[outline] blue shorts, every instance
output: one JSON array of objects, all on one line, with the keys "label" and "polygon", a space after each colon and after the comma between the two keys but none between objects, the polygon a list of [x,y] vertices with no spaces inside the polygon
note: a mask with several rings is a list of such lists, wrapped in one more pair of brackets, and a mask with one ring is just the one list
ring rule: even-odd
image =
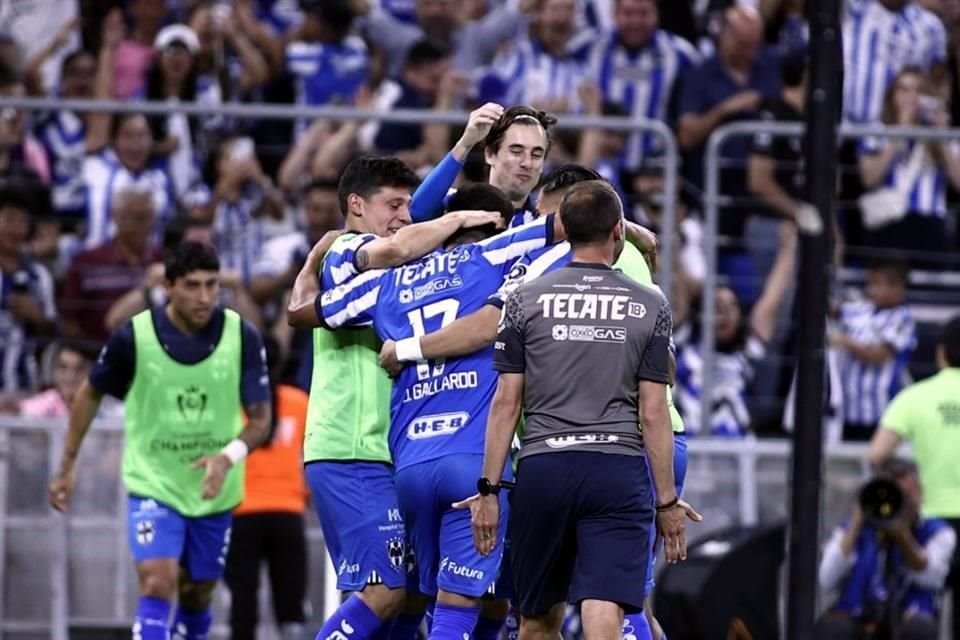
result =
[{"label": "blue shorts", "polygon": [[[674,462],[673,466],[675,481],[675,489],[678,496],[682,495],[687,468],[687,445],[685,433],[678,433],[674,432]],[[650,554],[650,558],[647,577],[645,588],[645,596],[649,596],[652,592],[655,586],[655,579],[654,575],[657,558],[657,540],[655,535],[651,538]]]},{"label": "blue shorts", "polygon": [[200,517],[185,517],[167,505],[153,499],[129,495],[128,500],[128,540],[136,563],[162,558],[176,558],[192,581],[214,581],[222,578],[229,544],[233,514],[229,512]]},{"label": "blue shorts", "polygon": [[[451,593],[477,598],[495,591],[495,585],[500,571],[509,509],[506,492],[500,493],[500,515],[497,545],[493,553],[483,558],[474,547],[470,509],[453,509],[451,504],[476,494],[476,483],[482,472],[482,454],[462,454],[449,456],[410,466],[398,471],[396,476],[397,492],[419,571],[419,591],[425,595],[436,596],[439,588]],[[505,479],[512,479],[512,470],[507,466]]]},{"label": "blue shorts", "polygon": [[305,470],[323,534],[325,544],[337,573],[337,588],[341,591],[359,591],[369,584],[383,584],[390,588],[401,588],[407,585],[407,548],[404,523],[398,506],[392,467],[384,463],[351,461],[347,462],[316,461],[307,464]]},{"label": "blue shorts", "polygon": [[645,457],[580,451],[537,454],[521,459],[511,503],[511,549],[514,580],[521,613],[528,617],[542,617],[555,605],[562,602],[579,603],[587,598],[617,603],[628,613],[639,611],[643,605],[650,538],[653,534],[654,500]]}]

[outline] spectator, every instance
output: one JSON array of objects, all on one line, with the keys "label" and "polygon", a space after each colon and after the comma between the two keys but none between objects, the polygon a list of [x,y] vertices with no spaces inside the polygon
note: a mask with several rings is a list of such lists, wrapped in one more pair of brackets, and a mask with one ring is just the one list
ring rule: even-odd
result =
[{"label": "spectator", "polygon": [[166,2],[159,2],[155,0],[130,0],[127,4],[127,16],[131,25],[128,33],[121,22],[123,17],[118,9],[112,10],[105,20],[105,29],[119,28],[122,34],[120,40],[115,44],[116,54],[111,60],[110,68],[113,79],[111,97],[119,99],[129,99],[142,91],[145,83],[146,73],[154,58],[156,39],[167,15]]},{"label": "spectator", "polygon": [[238,15],[227,6],[208,0],[202,0],[192,9],[188,23],[197,36],[199,47],[195,60],[198,76],[198,93],[202,95],[217,95],[217,102],[232,102],[250,94],[269,80],[270,70],[266,59],[240,27]]},{"label": "spectator", "polygon": [[115,193],[111,200],[113,221],[116,228],[116,235],[101,246],[81,252],[75,255],[66,276],[60,298],[59,306],[63,322],[62,330],[65,336],[104,343],[109,335],[104,319],[109,308],[130,289],[141,285],[149,265],[163,260],[159,247],[150,243],[155,217],[153,197],[140,187],[129,186]]},{"label": "spectator", "polygon": [[30,230],[30,220],[27,203],[11,192],[0,194],[0,389],[4,392],[32,391],[36,389],[39,381],[36,360],[37,338],[54,334],[56,315],[52,278],[46,269],[26,255],[24,251]]},{"label": "spectator", "polygon": [[[79,46],[80,41],[76,33],[76,22],[80,13],[78,0],[32,0],[26,3],[18,3],[16,7],[8,4],[0,14],[0,31],[9,41],[11,49],[15,50],[15,56],[0,56],[4,61],[15,69],[23,71],[32,93],[41,94],[56,85],[58,72],[66,52]],[[52,39],[63,45],[54,47],[52,51],[45,50],[55,33],[63,37]]]},{"label": "spectator", "polygon": [[817,624],[817,637],[826,640],[866,640],[880,637],[879,628],[890,630],[889,623],[893,619],[896,631],[891,637],[914,640],[937,640],[939,601],[946,580],[956,542],[956,534],[944,520],[922,517],[921,512],[922,490],[915,463],[892,460],[885,465],[880,477],[896,483],[904,495],[901,514],[888,520],[877,522],[863,512],[859,503],[855,503],[848,521],[836,528],[825,546],[819,569],[820,588],[839,591],[839,597]]},{"label": "spectator", "polygon": [[[699,187],[703,186],[702,152],[705,142],[716,128],[730,120],[756,117],[756,111],[764,99],[775,99],[780,92],[779,63],[774,49],[762,46],[762,22],[755,11],[741,4],[724,11],[717,40],[717,53],[692,72],[683,84],[680,102],[677,134],[679,146],[688,153],[684,161],[685,176]],[[728,141],[723,150],[724,167],[720,172],[720,192],[734,199],[734,204],[721,210],[718,233],[733,240],[735,246],[725,247],[720,256],[720,271],[731,277],[731,284],[744,304],[751,305],[759,293],[755,283],[763,280],[756,277],[750,260],[737,245],[743,239],[746,214],[742,201],[746,194],[746,163],[750,148],[749,138],[739,137]]]},{"label": "spectator", "polygon": [[[114,235],[110,211],[112,194],[128,186],[141,186],[153,194],[157,228],[155,238],[159,238],[159,231],[175,209],[176,203],[172,181],[164,168],[151,159],[153,139],[146,116],[136,113],[126,113],[112,117],[109,113],[95,112],[88,115],[85,143],[86,156],[83,163],[82,176],[87,188],[87,205],[85,247],[93,248],[101,245]],[[103,42],[98,60],[95,94],[97,98],[106,99],[112,94],[114,58],[120,54],[119,46],[123,32],[118,13],[112,12],[104,24]]]},{"label": "spectator", "polygon": [[840,372],[844,390],[844,417],[843,440],[869,441],[888,403],[909,382],[908,359],[916,344],[916,327],[906,301],[906,292],[909,276],[907,265],[897,260],[877,261],[867,270],[866,300],[846,303],[840,306],[837,331],[829,335],[829,344],[840,352]]},{"label": "spectator", "polygon": [[[577,160],[577,164],[595,168],[597,172],[615,188],[621,200],[625,215],[629,219],[635,219],[633,208],[625,190],[624,177],[627,169],[624,162],[623,153],[630,137],[623,131],[608,129],[585,129],[581,138]],[[630,114],[619,104],[603,100],[599,88],[588,83],[580,86],[578,93],[586,115],[613,117],[626,117]]]},{"label": "spectator", "polygon": [[214,244],[223,269],[238,273],[244,283],[249,282],[253,262],[258,258],[264,240],[263,216],[281,219],[283,212],[282,197],[264,173],[256,156],[253,142],[250,138],[240,137],[223,142],[216,153],[210,155],[205,172],[205,183],[196,185],[186,199],[193,216],[212,223],[214,233]]},{"label": "spectator", "polygon": [[[869,461],[874,468],[880,467],[892,457],[903,440],[911,442],[924,490],[921,503],[921,511],[926,517],[946,519],[953,529],[960,534],[960,467],[957,463],[957,453],[960,449],[960,405],[957,392],[960,375],[960,316],[954,316],[945,325],[936,352],[936,360],[940,371],[934,376],[913,385],[899,393],[884,413],[879,427],[870,444]],[[952,625],[948,637],[960,639],[960,557],[955,553],[952,570],[948,577],[948,585],[952,593]]]},{"label": "spectator", "polygon": [[[410,49],[401,76],[398,80],[388,80],[381,84],[373,98],[372,108],[385,112],[395,109],[430,109],[438,101],[445,76],[449,73],[451,61],[449,50],[425,40],[417,43]],[[440,158],[425,145],[425,125],[416,124],[384,123],[373,121],[360,128],[359,141],[361,150],[386,154],[397,155],[414,169],[437,162]],[[440,156],[446,150],[444,144]]]},{"label": "spectator", "polygon": [[[298,104],[317,105],[345,103],[349,104],[360,86],[370,79],[370,56],[364,41],[350,33],[355,16],[348,0],[312,0],[303,3],[305,14],[304,22],[297,30],[295,40],[286,46],[286,69],[296,80],[297,100]],[[301,123],[301,130],[307,126]]]},{"label": "spectator", "polygon": [[946,32],[939,18],[913,0],[854,0],[845,4],[847,12],[843,22],[844,66],[844,96],[843,103],[845,118],[855,123],[874,123],[881,118],[889,80],[908,67],[917,67],[933,76],[938,87],[945,76],[946,50]]},{"label": "spectator", "polygon": [[[0,175],[8,174],[26,170],[36,175],[45,184],[50,182],[50,170],[46,155],[41,145],[33,136],[27,126],[27,112],[11,108],[4,108],[0,113]],[[12,68],[0,64],[0,97],[24,97],[26,91],[20,75]]]},{"label": "spectator", "polygon": [[97,355],[98,349],[88,343],[67,341],[59,344],[55,355],[52,376],[52,388],[19,401],[18,413],[23,416],[39,418],[67,418],[74,398],[81,384],[86,378]]},{"label": "spectator", "polygon": [[408,50],[417,42],[425,38],[449,48],[454,52],[454,68],[462,72],[469,72],[488,64],[493,60],[499,48],[525,29],[527,22],[526,15],[542,0],[521,0],[502,3],[488,11],[481,19],[461,21],[460,16],[464,14],[464,3],[453,0],[415,0],[416,24],[406,23],[384,11],[372,10],[360,23],[361,33],[369,41],[375,43],[383,52],[389,77],[399,77]]},{"label": "spectator", "polygon": [[304,605],[307,587],[307,545],[303,515],[306,508],[307,488],[304,479],[302,453],[308,398],[302,390],[278,382],[283,363],[275,340],[266,337],[264,341],[271,381],[273,416],[269,440],[251,454],[246,462],[244,500],[235,511],[224,579],[231,593],[230,620],[231,640],[253,640],[256,636],[260,574],[262,565],[267,564],[275,619],[283,640],[303,637],[305,618]]},{"label": "spectator", "polygon": [[585,79],[585,49],[574,41],[575,0],[542,0],[535,14],[527,37],[518,39],[509,49],[494,60],[487,75],[480,81],[480,102],[495,102],[508,105],[527,104],[546,111],[563,113],[579,111],[578,89]]},{"label": "spectator", "polygon": [[[766,355],[766,345],[773,336],[776,316],[793,274],[797,240],[795,227],[789,223],[782,223],[779,230],[780,248],[777,259],[765,283],[761,297],[753,307],[748,324],[743,321],[740,301],[729,287],[720,287],[716,293],[715,339],[716,351],[709,391],[704,386],[703,357],[700,348],[700,333],[704,328],[694,326],[675,329],[674,336],[677,346],[676,401],[688,433],[741,438],[751,428],[751,417],[747,403],[747,394],[754,377],[754,368]],[[709,393],[708,433],[702,433],[701,398],[704,393]]]},{"label": "spectator", "polygon": [[809,43],[809,28],[805,16],[805,8],[806,0],[760,0],[758,9],[763,16],[766,27],[766,34],[765,39],[767,43],[777,45],[782,54],[786,55],[793,51],[806,49]]},{"label": "spectator", "polygon": [[[873,214],[881,213],[874,207],[863,207],[868,244],[873,247],[905,250],[924,254],[953,251],[948,230],[946,192],[948,183],[956,189],[960,187],[960,145],[955,140],[923,142],[891,139],[866,138],[861,142],[860,173],[864,188],[882,187],[894,190],[902,199],[903,208],[893,212],[884,224],[868,223]],[[942,100],[933,96],[927,76],[920,69],[906,68],[894,78],[885,96],[882,122],[888,125],[950,127],[949,116]],[[942,268],[934,259],[932,269]],[[918,255],[924,264],[929,262]]]},{"label": "spectator", "polygon": [[[65,22],[55,36],[46,43],[43,47],[24,62],[23,67],[23,76],[28,95],[37,96],[42,96],[48,93],[44,87],[49,83],[52,87],[51,92],[63,83],[63,74],[68,58],[74,55],[79,49],[66,50],[68,45],[76,45],[76,36],[80,22],[79,16]],[[42,72],[46,68],[50,68],[54,63],[57,71],[54,82],[46,83]],[[92,82],[93,73],[88,75]]]},{"label": "spectator", "polygon": [[302,208],[303,230],[274,238],[266,243],[254,268],[249,290],[252,298],[260,304],[268,302],[292,287],[294,281],[302,266],[308,252],[323,236],[326,232],[341,227],[342,219],[340,214],[336,180],[315,180],[305,189]]},{"label": "spectator", "polygon": [[[86,116],[67,110],[59,110],[48,114],[40,120],[36,128],[37,135],[44,148],[52,175],[52,197],[53,209],[63,223],[72,227],[85,218],[87,201],[82,169],[85,154]],[[57,95],[67,99],[88,99],[93,97],[97,65],[96,57],[86,50],[75,50],[63,59]]]},{"label": "spectator", "polygon": [[[659,14],[655,0],[616,0],[614,12],[615,30],[591,44],[588,59],[589,77],[597,81],[603,100],[621,105],[633,117],[672,122],[675,117],[676,100],[682,78],[691,69],[700,64],[700,55],[690,43],[658,27]],[[647,133],[636,133],[630,136],[625,155],[625,167],[637,170],[643,160],[660,151],[660,138]]]}]

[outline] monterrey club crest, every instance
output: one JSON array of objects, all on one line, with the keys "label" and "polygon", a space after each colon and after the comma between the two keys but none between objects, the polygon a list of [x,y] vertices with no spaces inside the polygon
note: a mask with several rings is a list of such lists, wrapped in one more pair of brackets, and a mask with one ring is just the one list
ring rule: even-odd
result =
[{"label": "monterrey club crest", "polygon": [[404,568],[406,553],[406,546],[403,538],[396,537],[388,539],[386,543],[389,561],[393,569],[401,572]]}]

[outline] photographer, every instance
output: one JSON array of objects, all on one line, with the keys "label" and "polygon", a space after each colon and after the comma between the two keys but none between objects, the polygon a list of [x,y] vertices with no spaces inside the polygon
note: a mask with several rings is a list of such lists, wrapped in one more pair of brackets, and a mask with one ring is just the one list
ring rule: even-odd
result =
[{"label": "photographer", "polygon": [[915,463],[893,459],[885,464],[878,478],[864,487],[848,521],[836,529],[825,547],[819,570],[820,588],[839,591],[839,597],[818,623],[818,638],[833,640],[888,637],[897,640],[935,640],[937,636],[938,597],[944,586],[956,541],[954,530],[944,520],[923,518],[920,514],[922,491]]}]

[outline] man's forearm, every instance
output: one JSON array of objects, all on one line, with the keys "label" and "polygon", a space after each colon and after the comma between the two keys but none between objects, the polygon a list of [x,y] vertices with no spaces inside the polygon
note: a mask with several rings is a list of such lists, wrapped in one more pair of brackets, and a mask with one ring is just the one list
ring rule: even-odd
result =
[{"label": "man's forearm", "polygon": [[927,555],[924,549],[917,541],[909,530],[904,528],[897,531],[894,537],[895,543],[899,546],[902,551],[905,565],[912,571],[922,571],[927,567],[928,561]]},{"label": "man's forearm", "polygon": [[664,397],[663,403],[658,403],[658,409],[645,411],[641,418],[643,433],[644,443],[657,497],[658,502],[663,503],[669,502],[676,497],[675,481],[673,471],[674,442],[673,434],[669,419],[669,415]]},{"label": "man's forearm", "polygon": [[448,214],[437,219],[404,227],[388,238],[378,238],[370,242],[356,252],[356,265],[359,270],[380,269],[398,266],[422,257],[440,247],[444,242],[463,225],[463,217],[453,214]]},{"label": "man's forearm", "polygon": [[79,453],[80,448],[93,420],[99,409],[102,398],[101,394],[95,390],[89,382],[85,380],[78,391],[72,404],[62,458],[62,464],[72,465]]},{"label": "man's forearm", "polygon": [[317,258],[312,251],[296,278],[293,286],[288,304],[288,323],[292,326],[299,328],[315,328],[322,324],[316,313],[315,304],[317,296],[321,293],[319,278],[317,274],[321,258]]},{"label": "man's forearm", "polygon": [[245,408],[247,415],[247,422],[238,437],[241,440],[247,445],[249,452],[265,443],[269,432],[269,424],[271,417],[271,403],[268,401],[253,404]]},{"label": "man's forearm", "polygon": [[448,326],[420,338],[420,348],[423,357],[428,359],[464,356],[488,346],[495,340],[500,312],[494,305],[486,305],[479,310],[465,317],[458,319]]},{"label": "man's forearm", "polygon": [[506,399],[498,392],[493,400],[488,420],[485,440],[483,470],[483,476],[496,483],[501,477],[507,460],[510,447],[520,416],[520,402]]}]

